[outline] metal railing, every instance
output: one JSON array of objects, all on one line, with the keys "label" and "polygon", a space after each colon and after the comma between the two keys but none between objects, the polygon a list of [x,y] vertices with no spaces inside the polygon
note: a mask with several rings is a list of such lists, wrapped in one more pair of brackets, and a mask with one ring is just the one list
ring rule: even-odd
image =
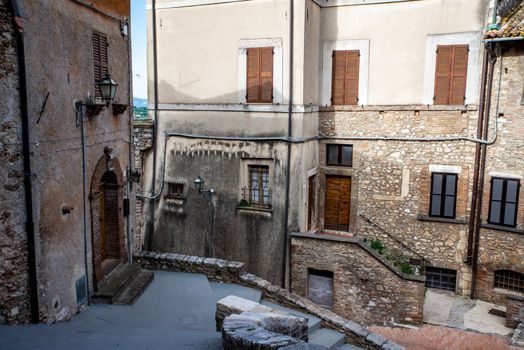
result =
[{"label": "metal railing", "polygon": [[268,209],[272,207],[271,202],[272,204],[272,189],[268,187],[242,187],[242,200],[239,206],[244,206],[248,207],[250,206],[262,208],[266,208]]}]

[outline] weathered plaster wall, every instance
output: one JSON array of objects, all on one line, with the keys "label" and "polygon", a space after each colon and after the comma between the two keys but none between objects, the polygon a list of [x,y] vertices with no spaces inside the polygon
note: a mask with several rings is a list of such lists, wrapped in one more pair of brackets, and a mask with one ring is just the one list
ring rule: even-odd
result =
[{"label": "weathered plaster wall", "polygon": [[524,191],[522,187],[524,163],[523,153],[524,145],[524,121],[522,117],[524,113],[524,51],[518,42],[502,45],[502,56],[499,56],[495,67],[492,99],[491,128],[497,117],[498,138],[496,143],[488,147],[483,196],[482,217],[482,222],[487,223],[489,211],[490,187],[492,176],[519,178],[521,183],[518,208],[516,229],[508,231],[501,227],[481,228],[480,237],[479,266],[477,284],[477,293],[480,298],[499,303],[504,303],[506,291],[498,288],[494,288],[494,271],[505,269],[524,273]]},{"label": "weathered plaster wall", "polygon": [[[82,199],[82,157],[80,131],[75,110],[75,101],[86,101],[93,93],[94,85],[92,47],[92,31],[97,30],[107,34],[109,43],[109,70],[113,79],[119,83],[115,102],[129,105],[130,97],[129,38],[121,37],[119,21],[98,13],[89,7],[70,1],[62,0],[49,2],[19,1],[20,9],[25,20],[26,60],[28,80],[28,104],[32,159],[36,230],[39,295],[41,318],[46,321],[68,318],[77,311],[75,282],[85,274]],[[84,119],[87,162],[87,181],[88,191],[96,164],[104,154],[103,150],[105,146],[113,148],[116,159],[124,170],[129,163],[129,111],[114,117],[110,109],[105,109],[98,115]],[[88,232],[88,269],[92,270],[91,237]],[[73,207],[69,214],[64,214],[61,209],[63,205]],[[88,221],[89,232],[92,222]]]},{"label": "weathered plaster wall", "polygon": [[[425,51],[429,35],[478,31],[478,41],[485,22],[488,1],[480,0],[459,0],[455,1],[443,0],[433,0],[431,1],[412,1],[327,7],[321,9],[321,31],[320,40],[321,44],[332,41],[363,39],[370,41],[369,69],[368,104],[402,104],[423,103],[424,95],[424,87],[426,83],[424,74],[428,66],[435,62],[427,59],[431,52]],[[477,51],[471,63],[480,65],[480,57]],[[475,76],[468,77],[468,80],[476,79],[479,73],[477,69]],[[319,92],[320,96],[326,90],[324,86]],[[476,103],[477,98],[467,103]],[[412,32],[407,28],[417,28]],[[478,88],[473,84],[476,93]],[[409,36],[402,34],[409,32]]]},{"label": "weathered plaster wall", "polygon": [[419,276],[414,279],[403,278],[382,263],[360,246],[356,240],[332,239],[328,236],[302,234],[293,236],[291,244],[291,291],[304,297],[308,297],[308,268],[333,272],[334,287],[333,294],[333,311],[342,316],[367,325],[381,325],[388,322],[393,318],[397,322],[422,323],[424,292],[424,278]]},{"label": "weathered plaster wall", "polygon": [[21,134],[21,118],[17,56],[15,34],[12,23],[12,19],[7,0],[0,0],[0,7],[0,324],[26,322],[30,320],[29,292],[28,287],[28,268],[25,223],[25,210]]}]

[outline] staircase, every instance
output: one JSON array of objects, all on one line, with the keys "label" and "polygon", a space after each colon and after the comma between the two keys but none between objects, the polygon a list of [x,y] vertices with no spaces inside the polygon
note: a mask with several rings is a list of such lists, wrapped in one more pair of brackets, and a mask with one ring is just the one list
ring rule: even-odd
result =
[{"label": "staircase", "polygon": [[138,264],[134,264],[124,263],[118,267],[103,281],[101,286],[95,294],[91,296],[91,301],[94,303],[100,303],[122,305],[129,305],[134,303],[152,281],[154,278],[154,271],[142,270]]},{"label": "staircase", "polygon": [[329,329],[321,327],[321,320],[314,316],[300,312],[296,310],[284,307],[280,305],[264,300],[258,301],[263,305],[285,312],[293,316],[306,318],[308,320],[309,332],[309,339],[308,343],[322,346],[329,349],[348,350],[357,350],[362,348],[346,343],[346,338],[345,334]]}]

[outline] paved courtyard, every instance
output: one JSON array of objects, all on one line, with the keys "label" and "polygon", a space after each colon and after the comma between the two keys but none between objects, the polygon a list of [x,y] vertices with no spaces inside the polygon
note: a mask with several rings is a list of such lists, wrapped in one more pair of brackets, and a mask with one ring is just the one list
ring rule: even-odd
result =
[{"label": "paved courtyard", "polygon": [[195,350],[214,349],[221,349],[221,334],[215,331],[215,323],[214,316],[216,301],[232,293],[247,299],[258,299],[259,292],[241,286],[208,282],[206,276],[200,275],[157,271],[153,282],[133,306],[93,305],[70,321],[52,325],[0,326],[0,350],[59,349],[76,349],[119,349],[134,350],[191,349]]}]

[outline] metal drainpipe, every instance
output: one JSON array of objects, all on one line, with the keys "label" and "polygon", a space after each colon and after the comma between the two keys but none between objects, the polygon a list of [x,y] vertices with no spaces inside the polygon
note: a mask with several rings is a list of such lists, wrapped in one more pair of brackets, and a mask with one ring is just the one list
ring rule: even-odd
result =
[{"label": "metal drainpipe", "polygon": [[289,215],[290,178],[291,156],[291,150],[292,124],[293,94],[293,82],[294,38],[294,1],[290,0],[290,40],[289,48],[290,52],[289,57],[290,57],[289,70],[290,68],[289,77],[289,96],[288,119],[287,161],[285,187],[285,207],[284,224],[283,251],[282,274],[281,284],[282,288],[285,288],[286,282],[286,272],[290,270],[290,260],[288,263],[288,250],[290,250],[289,243],[289,229],[288,225]]},{"label": "metal drainpipe", "polygon": [[[475,219],[478,199],[477,192],[478,194],[479,172],[479,167],[481,148],[480,144],[477,142],[475,152],[474,175],[473,181],[471,206],[470,215],[470,219],[468,225],[468,231],[467,264],[471,266],[473,257],[473,246],[475,227]],[[483,126],[484,112],[486,88],[487,72],[489,53],[485,45],[484,52],[481,80],[481,86],[478,117],[477,130],[477,138],[480,139],[483,134]]]},{"label": "metal drainpipe", "polygon": [[79,118],[81,137],[82,159],[82,171],[83,211],[83,228],[84,250],[84,264],[86,280],[86,293],[87,303],[89,307],[91,305],[89,283],[88,259],[87,256],[88,251],[87,234],[87,207],[86,203],[87,199],[87,187],[86,164],[86,148],[85,143],[84,120],[84,105],[80,102],[80,112],[78,116]]},{"label": "metal drainpipe", "polygon": [[[470,298],[475,299],[476,279],[478,267],[479,242],[481,218],[483,199],[483,194],[487,148],[487,144],[481,144],[481,157],[479,175],[479,181],[477,189],[478,203],[475,219],[475,233],[474,238],[472,266],[472,280]],[[490,113],[494,68],[497,58],[491,47],[490,49],[488,81],[485,112],[483,131],[483,138],[487,139],[488,135],[489,117]]]},{"label": "metal drainpipe", "polygon": [[[153,169],[151,183],[151,193],[154,197],[155,189],[157,159],[157,140],[158,118],[158,77],[157,54],[157,44],[156,21],[156,0],[152,0],[152,24],[153,46],[153,60],[154,102],[153,140],[152,138],[153,154]],[[155,214],[155,207],[156,199],[150,199],[150,220],[146,229],[147,236],[145,240],[145,250],[152,250],[153,239],[155,227],[154,228]]]},{"label": "metal drainpipe", "polygon": [[24,41],[22,19],[20,15],[18,5],[16,0],[10,0],[10,8],[13,18],[13,24],[15,28],[19,76],[19,83],[22,132],[23,161],[24,173],[25,210],[26,212],[26,223],[25,227],[27,235],[29,290],[32,323],[39,323],[39,308],[35,240],[32,191],[31,177],[32,177],[30,152],[29,137],[29,128],[27,98],[27,92],[25,58]]}]

